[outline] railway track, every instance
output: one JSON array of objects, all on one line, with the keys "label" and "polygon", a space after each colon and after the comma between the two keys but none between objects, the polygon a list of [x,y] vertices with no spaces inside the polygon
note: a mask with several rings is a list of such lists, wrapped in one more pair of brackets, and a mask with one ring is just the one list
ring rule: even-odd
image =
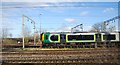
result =
[{"label": "railway track", "polygon": [[57,64],[61,63],[68,64],[72,64],[70,63],[77,64],[83,64],[81,63],[86,64],[86,63],[89,64],[117,64],[115,65],[119,64],[118,65],[120,64],[119,59],[120,61],[120,49],[112,48],[109,49],[105,48],[101,49],[103,48],[99,49],[81,49],[73,50],[75,49],[69,50],[64,50],[60,49],[54,50],[48,49],[50,50],[46,49],[48,50],[43,49],[45,50],[42,49],[38,50],[39,49],[35,50],[35,49],[30,50],[26,49],[28,50],[22,50],[24,51],[21,50],[17,51],[15,50],[11,52],[12,51],[3,51],[2,53],[2,57],[3,63],[39,63],[43,64],[41,63],[49,64],[47,63]]},{"label": "railway track", "polygon": [[[22,44],[2,44],[2,47],[5,48],[22,48]],[[35,45],[31,44],[33,45],[26,44],[25,47],[28,48],[40,48],[40,45]]]}]

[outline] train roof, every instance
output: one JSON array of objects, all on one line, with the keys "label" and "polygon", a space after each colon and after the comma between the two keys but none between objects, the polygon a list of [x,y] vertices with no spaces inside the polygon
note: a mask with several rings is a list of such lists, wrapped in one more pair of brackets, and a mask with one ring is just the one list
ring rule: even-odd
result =
[{"label": "train roof", "polygon": [[[65,33],[118,33],[118,32],[87,32],[87,31],[84,31],[84,32],[43,32],[45,34],[49,33],[49,34],[54,34],[54,33],[60,34],[61,33],[61,34],[65,34]],[[120,33],[120,32],[119,33]]]}]

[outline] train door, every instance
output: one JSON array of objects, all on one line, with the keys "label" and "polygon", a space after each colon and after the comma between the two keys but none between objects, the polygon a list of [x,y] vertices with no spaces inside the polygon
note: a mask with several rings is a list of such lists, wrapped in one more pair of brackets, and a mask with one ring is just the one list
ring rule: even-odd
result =
[{"label": "train door", "polygon": [[65,43],[66,41],[66,35],[64,34],[60,34],[60,41],[61,43]]}]

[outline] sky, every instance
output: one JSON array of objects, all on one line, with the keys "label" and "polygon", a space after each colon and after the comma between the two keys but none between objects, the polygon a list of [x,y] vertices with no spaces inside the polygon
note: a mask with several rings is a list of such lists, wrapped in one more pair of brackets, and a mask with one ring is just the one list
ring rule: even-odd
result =
[{"label": "sky", "polygon": [[[9,28],[10,32],[13,36],[14,37],[21,37],[22,27],[22,15],[28,16],[31,19],[35,22],[36,30],[39,31],[40,29],[40,25],[41,23],[41,27],[42,31],[53,32],[67,32],[71,30],[71,28],[79,24],[83,24],[83,30],[86,31],[90,30],[92,25],[99,22],[103,22],[103,21],[107,20],[116,16],[118,16],[118,1],[120,0],[56,0],[36,0],[38,1],[30,0],[31,1],[25,0],[18,0],[20,1],[12,0],[2,0],[2,2],[0,4],[0,17],[1,23],[0,23],[2,28]],[[31,24],[31,21],[27,19],[29,18],[24,17],[25,27],[29,28],[31,32],[32,35],[33,33],[33,24]]]}]

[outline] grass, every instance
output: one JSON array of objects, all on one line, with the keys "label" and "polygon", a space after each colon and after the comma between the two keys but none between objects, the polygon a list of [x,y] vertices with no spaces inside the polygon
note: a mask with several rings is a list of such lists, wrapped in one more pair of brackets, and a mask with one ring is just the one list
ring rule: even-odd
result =
[{"label": "grass", "polygon": [[[40,50],[91,50],[89,49],[93,50],[98,49],[102,49],[100,48],[24,48],[23,50],[27,51]],[[104,47],[104,49],[105,49],[105,48]]]}]

